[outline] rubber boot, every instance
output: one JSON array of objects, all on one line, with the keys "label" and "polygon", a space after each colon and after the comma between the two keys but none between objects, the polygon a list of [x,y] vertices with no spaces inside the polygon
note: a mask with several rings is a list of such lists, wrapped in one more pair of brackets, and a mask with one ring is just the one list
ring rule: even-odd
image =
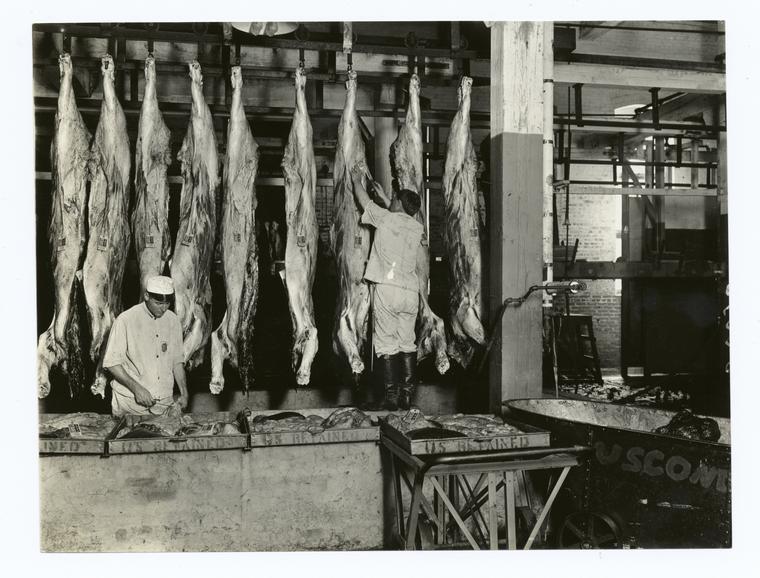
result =
[{"label": "rubber boot", "polygon": [[398,354],[400,367],[399,371],[400,381],[400,388],[398,398],[398,405],[401,410],[409,410],[412,404],[413,391],[414,387],[414,375],[416,367],[417,354],[414,352],[405,353],[403,352]]},{"label": "rubber boot", "polygon": [[383,409],[390,411],[396,411],[398,408],[398,387],[396,383],[394,367],[394,358],[390,355],[383,355],[375,358],[377,371],[380,381],[384,397]]}]

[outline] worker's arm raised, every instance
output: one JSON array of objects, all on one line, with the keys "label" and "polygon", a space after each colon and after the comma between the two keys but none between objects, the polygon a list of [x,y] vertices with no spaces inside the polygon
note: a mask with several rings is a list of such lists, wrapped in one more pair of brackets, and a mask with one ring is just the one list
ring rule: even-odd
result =
[{"label": "worker's arm raised", "polygon": [[363,210],[365,210],[371,201],[362,181],[362,177],[368,174],[368,170],[366,165],[363,161],[358,163],[352,168],[351,173],[354,194],[358,203]]}]

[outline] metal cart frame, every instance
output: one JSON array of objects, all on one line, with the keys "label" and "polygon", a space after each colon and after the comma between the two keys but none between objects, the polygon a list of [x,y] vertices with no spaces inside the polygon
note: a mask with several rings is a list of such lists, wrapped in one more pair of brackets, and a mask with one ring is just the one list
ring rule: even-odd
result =
[{"label": "metal cart frame", "polygon": [[[394,499],[396,534],[403,549],[416,549],[417,534],[420,528],[420,514],[424,513],[434,526],[434,539],[428,543],[421,537],[421,546],[436,548],[468,545],[478,551],[481,547],[464,522],[472,516],[479,539],[492,550],[499,549],[497,525],[497,491],[504,487],[507,528],[506,547],[512,550],[517,549],[515,490],[518,474],[533,470],[562,469],[538,515],[523,549],[527,550],[531,548],[570,470],[582,462],[581,454],[590,449],[584,446],[556,448],[544,448],[477,453],[418,457],[410,454],[386,436],[381,436],[381,445],[389,453]],[[450,515],[467,542],[446,543],[447,519]],[[404,520],[402,480],[412,494],[408,518]],[[433,486],[434,505],[422,494],[426,479]],[[474,487],[465,476],[467,474],[479,475]],[[403,465],[409,466],[410,471],[405,473]],[[459,504],[460,494],[464,501]]]}]

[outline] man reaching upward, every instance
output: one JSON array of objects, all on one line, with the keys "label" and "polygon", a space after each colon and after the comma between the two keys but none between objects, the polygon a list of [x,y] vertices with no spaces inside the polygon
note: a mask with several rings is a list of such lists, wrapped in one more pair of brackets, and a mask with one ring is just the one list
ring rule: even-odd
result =
[{"label": "man reaching upward", "polygon": [[[361,162],[352,168],[355,198],[363,211],[361,222],[375,228],[374,239],[364,277],[370,284],[373,306],[373,347],[377,356],[376,363],[382,375],[385,395],[385,409],[410,409],[412,394],[412,377],[416,362],[415,326],[419,303],[416,267],[418,248],[423,239],[424,228],[414,217],[420,207],[420,197],[416,192],[406,189],[400,190],[390,204],[389,210],[384,209],[371,200],[362,182],[362,177],[369,174],[365,164]],[[384,196],[383,190],[375,190],[380,197]],[[379,185],[373,184],[373,188],[380,189]]]}]

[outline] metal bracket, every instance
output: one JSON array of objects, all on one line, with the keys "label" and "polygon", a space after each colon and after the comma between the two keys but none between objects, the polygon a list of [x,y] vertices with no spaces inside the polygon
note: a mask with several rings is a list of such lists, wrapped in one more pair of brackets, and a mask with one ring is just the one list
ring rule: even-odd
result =
[{"label": "metal bracket", "polygon": [[147,41],[147,48],[148,56],[153,56],[154,52],[154,45],[153,34],[157,31],[159,27],[157,23],[146,23],[145,26],[146,33],[149,35]]},{"label": "metal bracket", "polygon": [[67,33],[65,28],[61,28],[62,36],[62,53],[66,53],[71,54],[71,36]]}]

